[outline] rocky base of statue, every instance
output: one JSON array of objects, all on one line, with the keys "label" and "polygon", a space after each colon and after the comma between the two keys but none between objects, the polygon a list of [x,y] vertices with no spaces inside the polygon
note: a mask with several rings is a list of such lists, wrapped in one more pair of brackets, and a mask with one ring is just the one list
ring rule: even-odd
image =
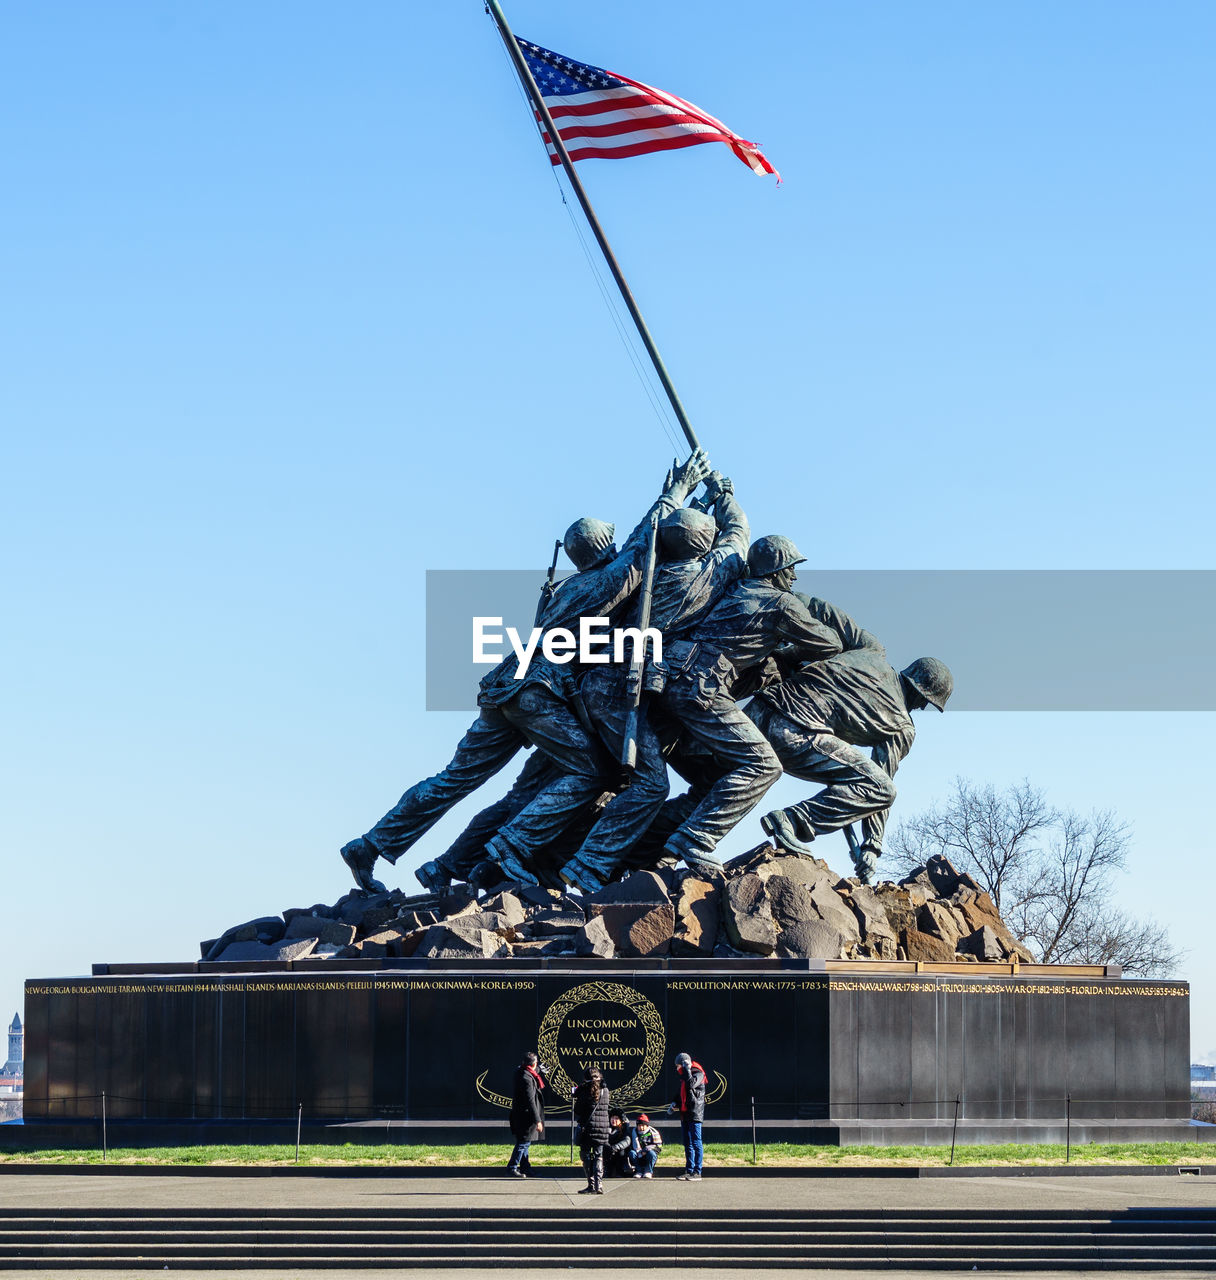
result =
[{"label": "rocky base of statue", "polygon": [[462,885],[444,893],[407,896],[399,890],[377,893],[354,891],[333,904],[292,909],[237,925],[200,945],[203,960],[233,962],[376,958],[499,959],[510,957],[633,957],[688,956],[935,961],[1035,961],[1003,922],[987,892],[943,858],[935,858],[902,881],[869,886],[837,876],[822,860],[792,855],[765,844],[727,864],[723,879],[706,880],[687,872],[643,871],[585,897],[536,886],[506,885],[481,896]]}]

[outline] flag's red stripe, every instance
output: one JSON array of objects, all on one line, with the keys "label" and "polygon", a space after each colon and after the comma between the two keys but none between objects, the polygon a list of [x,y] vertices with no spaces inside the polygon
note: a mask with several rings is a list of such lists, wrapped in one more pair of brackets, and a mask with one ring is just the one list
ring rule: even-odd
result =
[{"label": "flag's red stripe", "polygon": [[598,114],[605,111],[629,109],[641,106],[651,106],[662,102],[653,95],[634,94],[613,99],[606,99],[570,105],[561,105],[562,101],[560,96],[543,99],[553,118],[566,117],[573,117]]},{"label": "flag's red stripe", "polygon": [[[589,158],[612,158],[629,157],[651,152],[682,148],[704,142],[721,141],[711,135],[696,135],[688,134],[669,138],[657,138],[649,141],[616,148],[583,147],[569,151],[570,159],[574,161]],[[554,165],[561,164],[555,153],[550,159]]]},{"label": "flag's red stripe", "polygon": [[[694,125],[701,126],[698,131],[703,139],[711,140],[736,141],[735,135],[722,132],[713,126],[705,126],[703,122],[686,117],[669,116],[661,118],[622,121],[608,124],[559,127],[558,131],[563,141],[582,138],[605,138],[671,127]],[[547,143],[550,139],[546,132],[545,137]]]}]

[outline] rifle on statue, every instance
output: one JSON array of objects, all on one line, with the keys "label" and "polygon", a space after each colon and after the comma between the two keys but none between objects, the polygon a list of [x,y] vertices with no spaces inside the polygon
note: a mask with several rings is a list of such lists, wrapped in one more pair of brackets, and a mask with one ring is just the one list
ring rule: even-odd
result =
[{"label": "rifle on statue", "polygon": [[555,540],[552,561],[539,598],[534,621],[534,627],[540,626],[542,617],[551,600],[555,590],[555,574],[559,555],[563,545],[562,539]]},{"label": "rifle on statue", "polygon": [[642,635],[635,645],[626,680],[626,696],[627,718],[620,762],[626,783],[631,779],[637,763],[637,739],[640,709],[648,651],[648,643],[645,634],[649,627],[657,555],[658,519],[651,521],[639,597],[637,628]]}]

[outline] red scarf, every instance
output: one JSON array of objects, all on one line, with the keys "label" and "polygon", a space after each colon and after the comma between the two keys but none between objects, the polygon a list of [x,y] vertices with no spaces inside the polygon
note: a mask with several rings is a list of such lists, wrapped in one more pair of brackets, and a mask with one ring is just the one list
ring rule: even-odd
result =
[{"label": "red scarf", "polygon": [[680,1068],[679,1073],[681,1078],[680,1087],[680,1111],[690,1110],[687,1090],[688,1072],[692,1070],[699,1070],[707,1080],[707,1075],[704,1068],[697,1062],[693,1060],[688,1068]]},{"label": "red scarf", "polygon": [[533,1076],[538,1083],[538,1087],[542,1090],[547,1087],[545,1082],[537,1067],[530,1065],[526,1065],[525,1070]]}]

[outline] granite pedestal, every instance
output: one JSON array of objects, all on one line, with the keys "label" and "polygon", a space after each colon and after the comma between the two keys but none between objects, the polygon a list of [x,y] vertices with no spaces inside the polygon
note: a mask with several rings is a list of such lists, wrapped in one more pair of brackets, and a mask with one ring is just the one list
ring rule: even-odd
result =
[{"label": "granite pedestal", "polygon": [[957,1116],[959,1142],[1063,1141],[1128,1141],[1189,1138],[1189,992],[1185,983],[1099,976],[1104,971],[896,965],[864,961],[557,960],[453,963],[406,961],[297,962],[286,966],[97,966],[93,977],[27,982],[25,1141],[91,1139],[104,1095],[111,1142],[284,1141],[301,1121],[305,1140],[424,1142],[504,1140],[514,1067],[527,1049],[538,1048],[547,1069],[551,1139],[569,1122],[569,1088],[591,1061],[602,1064],[615,1100],[630,1111],[660,1112],[677,1089],[671,1059],[684,1049],[707,1068],[710,1098],[705,1129],[711,1141],[750,1141],[754,1112],[759,1140],[890,1144],[950,1142]]}]

